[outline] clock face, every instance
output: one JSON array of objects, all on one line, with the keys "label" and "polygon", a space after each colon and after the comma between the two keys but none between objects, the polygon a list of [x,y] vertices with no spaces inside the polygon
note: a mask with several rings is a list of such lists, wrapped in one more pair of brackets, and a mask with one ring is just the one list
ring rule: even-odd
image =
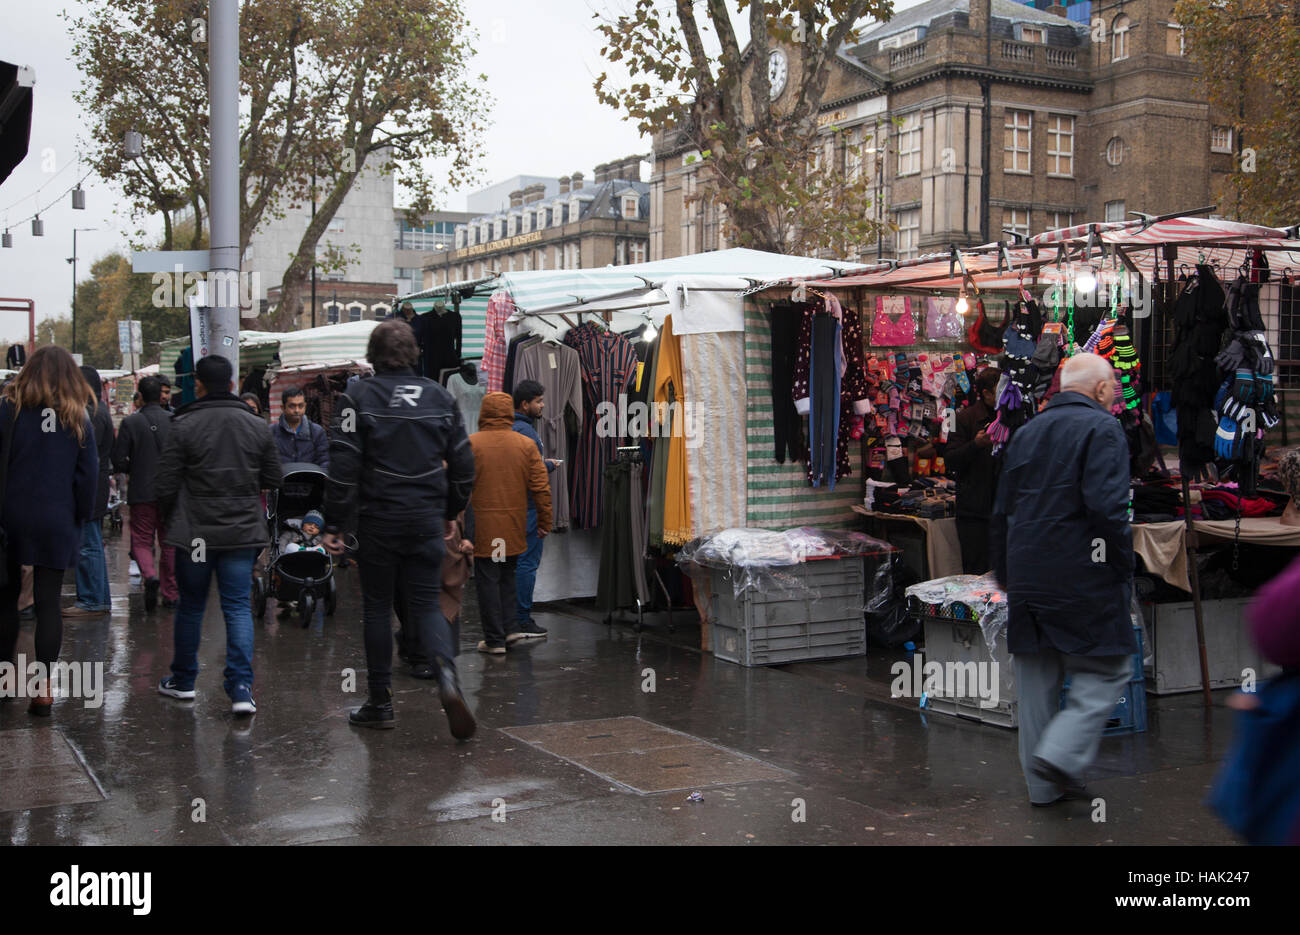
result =
[{"label": "clock face", "polygon": [[770,94],[773,101],[781,95],[786,85],[788,70],[786,55],[780,50],[775,50],[770,53],[769,60],[769,78],[771,90]]}]

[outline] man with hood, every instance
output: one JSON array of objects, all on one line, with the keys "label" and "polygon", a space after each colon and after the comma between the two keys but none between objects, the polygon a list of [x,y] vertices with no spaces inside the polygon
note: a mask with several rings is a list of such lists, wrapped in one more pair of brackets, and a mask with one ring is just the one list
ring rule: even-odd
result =
[{"label": "man with hood", "polygon": [[76,600],[74,606],[62,610],[65,617],[83,617],[100,616],[111,611],[110,585],[102,537],[102,521],[107,512],[111,471],[111,454],[114,444],[114,427],[108,407],[102,398],[102,383],[98,372],[93,367],[81,366],[81,372],[92,390],[87,409],[91,419],[99,461],[99,467],[94,510],[90,519],[83,524],[80,554],[76,571]]},{"label": "man with hood", "polygon": [[536,530],[539,540],[547,535],[552,525],[552,503],[547,469],[535,442],[514,430],[514,408],[511,394],[496,392],[485,395],[479,419],[479,431],[469,438],[477,468],[470,505],[472,540],[474,544],[476,589],[485,639],[478,644],[478,651],[493,655],[505,655],[508,637],[516,636],[518,614],[516,576],[518,559],[526,550],[530,499],[536,510]]}]

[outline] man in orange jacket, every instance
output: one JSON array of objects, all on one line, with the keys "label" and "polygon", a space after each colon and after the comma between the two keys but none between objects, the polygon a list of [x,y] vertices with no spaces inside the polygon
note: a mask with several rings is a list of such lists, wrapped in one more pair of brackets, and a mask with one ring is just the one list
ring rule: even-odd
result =
[{"label": "man in orange jacket", "polygon": [[552,523],[552,504],[549,479],[545,465],[534,442],[513,430],[514,407],[511,395],[495,391],[484,396],[479,418],[479,431],[469,437],[477,470],[470,504],[476,587],[485,639],[477,645],[480,652],[503,656],[517,621],[516,563],[519,555],[525,551],[529,493],[537,512],[538,536],[545,536]]}]

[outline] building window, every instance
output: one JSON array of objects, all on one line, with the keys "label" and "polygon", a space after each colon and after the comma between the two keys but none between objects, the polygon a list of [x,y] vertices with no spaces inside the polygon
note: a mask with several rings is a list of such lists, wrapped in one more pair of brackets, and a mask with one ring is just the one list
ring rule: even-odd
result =
[{"label": "building window", "polygon": [[630,244],[630,262],[633,264],[640,264],[646,262],[647,258],[647,243],[638,241]]},{"label": "building window", "polygon": [[1169,23],[1166,30],[1166,55],[1182,57],[1186,55],[1186,36],[1185,29],[1176,23]]},{"label": "building window", "polygon": [[1031,148],[1032,112],[1007,110],[1004,127],[1004,150],[1007,154],[1004,160],[1004,171],[1010,173],[1029,174],[1031,165]]},{"label": "building window", "polygon": [[344,233],[344,220],[336,215],[329,222],[326,229],[328,233]]},{"label": "building window", "polygon": [[333,302],[328,302],[324,305],[326,316],[326,324],[337,324],[340,320],[340,311],[342,307],[339,303]]},{"label": "building window", "polygon": [[1056,230],[1074,226],[1074,217],[1072,213],[1058,212],[1047,212],[1048,230]]},{"label": "building window", "polygon": [[915,28],[881,40],[878,42],[878,50],[882,50],[898,48],[917,42],[919,39],[919,30]]},{"label": "building window", "polygon": [[1214,127],[1211,136],[1211,151],[1215,153],[1224,153],[1231,154],[1233,151],[1233,128],[1229,127]]},{"label": "building window", "polygon": [[639,196],[631,195],[623,196],[622,203],[622,217],[625,219],[634,220],[638,218],[639,212]]},{"label": "building window", "polygon": [[626,265],[627,261],[626,254],[626,244],[623,240],[616,241],[615,252],[614,265],[619,266]]},{"label": "building window", "polygon": [[565,260],[565,268],[570,269],[581,269],[580,245],[576,243],[570,243],[565,246],[566,257]]},{"label": "building window", "polygon": [[1125,15],[1121,14],[1115,18],[1112,24],[1112,61],[1116,62],[1128,58],[1129,54],[1128,34],[1131,27],[1131,19]]},{"label": "building window", "polygon": [[1003,230],[1008,231],[1025,238],[1030,235],[1030,210],[1026,207],[1021,208],[1005,208],[1003,214]]},{"label": "building window", "polygon": [[537,252],[536,270],[546,270],[546,249],[541,247]]},{"label": "building window", "polygon": [[1070,116],[1050,115],[1048,129],[1047,166],[1049,176],[1073,177],[1073,152],[1074,118]]},{"label": "building window", "polygon": [[896,256],[900,259],[908,259],[917,255],[920,229],[920,218],[921,212],[919,208],[895,212],[895,222],[898,228],[896,236]]},{"label": "building window", "polygon": [[1041,44],[1046,42],[1045,29],[1042,27],[1025,25],[1021,27],[1020,41],[1031,43],[1037,43]]},{"label": "building window", "polygon": [[921,158],[922,136],[921,117],[919,113],[913,113],[904,117],[898,133],[898,175],[903,176],[919,173],[921,169]]},{"label": "building window", "polygon": [[1123,140],[1119,137],[1112,137],[1107,145],[1106,152],[1106,159],[1108,164],[1113,167],[1118,167],[1123,161],[1125,148]]},{"label": "building window", "polygon": [[371,306],[369,318],[373,320],[379,320],[391,313],[391,307],[389,304],[380,302]]},{"label": "building window", "polygon": [[1122,199],[1117,201],[1110,201],[1105,203],[1105,221],[1109,223],[1112,222],[1120,222],[1126,220],[1125,202]]},{"label": "building window", "polygon": [[365,305],[359,302],[354,302],[347,305],[348,321],[361,321],[365,310]]}]

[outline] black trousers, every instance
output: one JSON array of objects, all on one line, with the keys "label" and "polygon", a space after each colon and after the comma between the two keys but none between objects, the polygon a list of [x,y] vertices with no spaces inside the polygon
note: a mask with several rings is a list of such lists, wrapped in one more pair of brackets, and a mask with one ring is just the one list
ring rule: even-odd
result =
[{"label": "black trousers", "polygon": [[956,522],[964,574],[982,575],[993,569],[989,547],[989,521],[985,519],[957,517]]},{"label": "black trousers", "polygon": [[806,457],[801,418],[794,407],[793,384],[798,348],[798,339],[802,313],[799,306],[785,303],[772,305],[771,316],[772,389],[774,411],[775,459],[779,464],[785,464],[787,452],[791,461],[800,461]]},{"label": "black trousers", "polygon": [[814,486],[833,486],[837,472],[837,457],[839,406],[838,377],[835,353],[838,341],[837,322],[829,315],[815,315],[813,323],[813,372],[810,377],[812,396],[809,427],[810,439],[810,478]]},{"label": "black trousers", "polygon": [[419,635],[419,643],[440,667],[454,666],[450,628],[441,611],[439,600],[444,549],[442,529],[425,534],[416,533],[394,534],[390,531],[363,529],[358,532],[358,564],[362,589],[364,638],[367,660],[369,686],[372,696],[383,696],[391,685],[393,645],[392,630],[392,611],[399,586],[404,599],[406,626]]},{"label": "black trousers", "polygon": [[[34,608],[36,617],[35,644],[36,660],[48,666],[57,660],[61,647],[62,631],[61,592],[65,571],[35,565],[33,583]],[[21,590],[21,566],[14,560],[8,563],[8,582],[0,591],[0,661],[15,662],[16,644],[20,628],[18,602]]]},{"label": "black trousers", "polygon": [[476,590],[485,642],[491,647],[505,646],[507,634],[515,629],[518,615],[517,604],[516,572],[518,555],[495,561],[490,558],[474,558]]}]

